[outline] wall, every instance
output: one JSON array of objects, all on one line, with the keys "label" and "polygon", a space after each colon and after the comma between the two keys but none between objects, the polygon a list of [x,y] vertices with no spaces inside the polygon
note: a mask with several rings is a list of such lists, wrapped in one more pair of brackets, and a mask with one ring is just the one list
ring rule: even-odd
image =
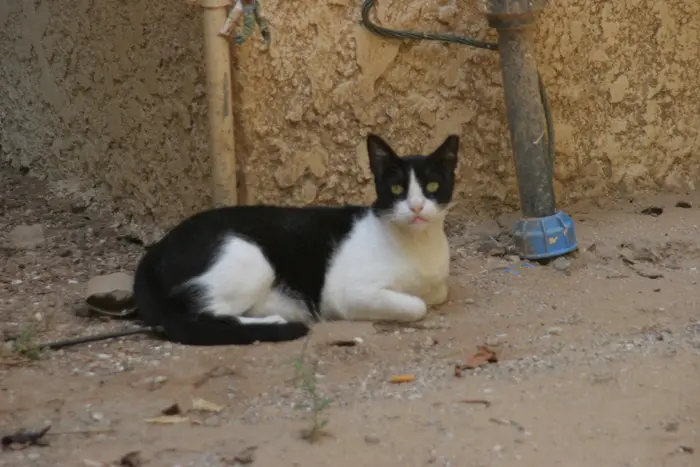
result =
[{"label": "wall", "polygon": [[206,101],[202,60],[201,23],[197,10],[180,2],[152,2],[108,0],[0,0],[0,113],[0,146],[4,155],[13,165],[28,168],[30,174],[57,179],[78,176],[87,184],[94,181],[112,197],[116,205],[137,216],[157,211],[158,220],[167,223],[208,203],[209,162],[207,155]]},{"label": "wall", "polygon": [[[363,138],[371,130],[384,136],[400,152],[430,151],[453,131],[463,138],[458,198],[465,209],[493,211],[518,205],[497,53],[467,47],[429,42],[397,41],[374,37],[358,25],[361,0],[262,0],[274,41],[266,47],[257,33],[237,52],[238,150],[248,202],[320,203],[368,201],[372,196]],[[6,0],[0,10],[0,81],[0,106],[3,113],[0,140],[4,157],[37,173],[55,178],[76,174],[105,184],[120,206],[136,214],[156,212],[162,224],[209,205],[207,139],[199,10],[180,1],[145,6],[141,1],[40,0]],[[692,190],[700,174],[700,92],[700,4],[695,0],[558,0],[548,7],[537,28],[537,58],[552,104],[557,140],[556,193],[560,203],[653,189]],[[376,9],[379,23],[391,27],[441,31],[495,39],[472,2],[380,0]]]}]

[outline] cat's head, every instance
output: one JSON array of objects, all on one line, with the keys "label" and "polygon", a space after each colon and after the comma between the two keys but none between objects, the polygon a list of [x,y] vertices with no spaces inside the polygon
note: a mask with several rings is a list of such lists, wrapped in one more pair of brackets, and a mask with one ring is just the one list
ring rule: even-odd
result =
[{"label": "cat's head", "polygon": [[372,206],[376,215],[383,220],[413,229],[421,230],[433,223],[443,221],[453,194],[459,144],[459,136],[451,135],[434,151],[428,155],[411,155],[399,157],[383,139],[371,133],[367,138],[367,145],[370,165],[374,178],[377,198]]}]

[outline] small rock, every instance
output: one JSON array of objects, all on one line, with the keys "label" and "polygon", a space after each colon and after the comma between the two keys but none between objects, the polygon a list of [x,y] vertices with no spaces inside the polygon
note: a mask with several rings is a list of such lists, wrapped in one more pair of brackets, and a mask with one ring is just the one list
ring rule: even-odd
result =
[{"label": "small rock", "polygon": [[547,330],[548,334],[558,336],[563,332],[563,329],[560,327],[555,327],[557,326],[553,327],[552,327]]},{"label": "small rock", "polygon": [[119,312],[132,307],[133,303],[132,288],[133,290],[133,275],[121,272],[93,277],[88,281],[87,286],[86,302],[88,306],[98,311],[115,312]]},{"label": "small rock", "polygon": [[153,391],[158,389],[164,385],[168,380],[168,378],[169,377],[160,375],[161,376],[157,376],[150,378],[148,378],[146,382],[147,385],[149,390]]},{"label": "small rock", "polygon": [[665,425],[664,429],[667,432],[677,432],[679,428],[680,423],[678,422],[672,422]]},{"label": "small rock", "polygon": [[489,251],[489,255],[492,256],[497,257],[504,256],[506,253],[506,248],[502,246],[496,246]]},{"label": "small rock", "polygon": [[517,255],[507,255],[509,256],[505,256],[504,259],[513,264],[519,264],[521,260],[519,256]]},{"label": "small rock", "polygon": [[493,220],[487,220],[477,225],[472,229],[471,229],[470,233],[479,235],[483,237],[497,237],[501,234],[501,230],[502,230],[497,221]]},{"label": "small rock", "polygon": [[586,248],[586,251],[592,253],[597,257],[607,262],[607,261],[617,257],[619,253],[616,248],[606,244],[601,241],[597,241]]},{"label": "small rock", "polygon": [[41,455],[39,453],[33,452],[31,452],[27,454],[27,458],[32,461],[36,461],[40,459]]},{"label": "small rock", "polygon": [[257,446],[250,446],[245,449],[235,456],[234,461],[237,464],[248,465],[253,463]]},{"label": "small rock", "polygon": [[221,425],[221,420],[219,416],[214,415],[209,417],[204,420],[204,425],[206,426],[213,427],[217,427]]},{"label": "small rock", "polygon": [[74,308],[74,312],[75,316],[80,317],[90,317],[92,314],[91,310],[85,305],[84,304],[80,304]]},{"label": "small rock", "polygon": [[653,217],[657,217],[661,215],[664,211],[662,207],[654,206],[650,206],[639,211],[639,213],[645,215],[649,215]]},{"label": "small rock", "polygon": [[104,415],[102,413],[98,412],[93,412],[95,413],[91,413],[91,417],[96,421],[101,421],[104,419]]},{"label": "small rock", "polygon": [[496,347],[504,345],[508,336],[508,334],[498,334],[496,335],[487,337],[485,341],[486,345],[489,347]]},{"label": "small rock", "polygon": [[86,467],[104,467],[104,464],[100,462],[89,459],[84,459],[83,461],[83,465]]},{"label": "small rock", "polygon": [[499,225],[503,231],[511,232],[514,228],[516,223],[521,217],[521,212],[514,212],[504,213],[498,216],[496,220]]},{"label": "small rock", "polygon": [[487,261],[485,266],[487,270],[492,271],[500,271],[505,270],[511,266],[509,262],[500,258],[490,257]]},{"label": "small rock", "polygon": [[32,225],[20,225],[14,228],[9,234],[9,239],[13,246],[18,249],[34,249],[45,242],[43,227],[41,224],[34,224]]},{"label": "small rock", "polygon": [[503,247],[498,241],[489,237],[484,238],[480,238],[477,242],[477,252],[484,254],[489,254],[494,249]]},{"label": "small rock", "polygon": [[71,203],[70,207],[70,211],[75,214],[79,214],[84,212],[87,208],[87,204],[83,201],[82,200]]},{"label": "small rock", "polygon": [[651,279],[658,279],[664,277],[662,272],[657,269],[651,267],[647,267],[635,265],[633,268],[639,276]]},{"label": "small rock", "polygon": [[378,437],[371,435],[365,435],[364,440],[367,444],[370,444],[375,445],[380,443],[380,439]]},{"label": "small rock", "polygon": [[562,256],[555,259],[551,264],[554,269],[561,272],[568,272],[571,267],[571,261],[565,257]]},{"label": "small rock", "polygon": [[14,342],[9,340],[5,342],[0,346],[0,356],[3,355],[9,356],[9,355],[13,354],[14,350]]}]

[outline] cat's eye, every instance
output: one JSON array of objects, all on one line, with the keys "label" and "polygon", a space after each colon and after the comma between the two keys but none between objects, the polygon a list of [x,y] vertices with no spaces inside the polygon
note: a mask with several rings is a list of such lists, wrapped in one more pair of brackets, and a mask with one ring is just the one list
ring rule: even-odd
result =
[{"label": "cat's eye", "polygon": [[436,192],[439,188],[439,183],[437,182],[431,182],[426,185],[427,192],[433,193]]},{"label": "cat's eye", "polygon": [[391,192],[395,195],[400,195],[404,190],[403,186],[399,185],[395,185],[391,186]]}]

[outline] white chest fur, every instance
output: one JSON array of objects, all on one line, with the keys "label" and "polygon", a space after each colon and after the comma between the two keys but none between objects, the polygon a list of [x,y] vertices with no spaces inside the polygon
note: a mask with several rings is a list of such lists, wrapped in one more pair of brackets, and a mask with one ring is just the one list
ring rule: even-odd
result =
[{"label": "white chest fur", "polygon": [[418,319],[424,315],[426,306],[440,301],[434,297],[446,294],[445,282],[449,272],[449,249],[442,223],[438,223],[420,231],[401,229],[383,224],[371,213],[359,221],[350,237],[342,244],[331,261],[322,295],[321,312],[326,319]]}]

